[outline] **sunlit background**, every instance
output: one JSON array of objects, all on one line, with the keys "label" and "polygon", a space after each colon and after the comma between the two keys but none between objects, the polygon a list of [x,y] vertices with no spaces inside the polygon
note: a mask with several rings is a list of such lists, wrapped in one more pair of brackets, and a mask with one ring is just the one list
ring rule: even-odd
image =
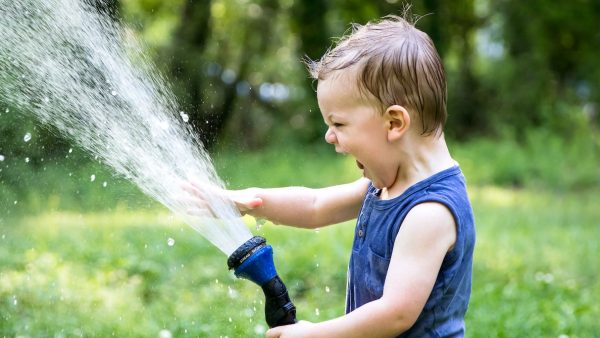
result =
[{"label": "sunlit background", "polygon": [[[598,113],[600,97],[600,1],[425,0],[411,2],[418,26],[432,37],[446,65],[450,111],[446,131],[452,153],[467,177],[477,222],[478,240],[475,255],[472,303],[467,316],[467,335],[473,337],[598,337],[600,253],[600,142]],[[0,337],[259,337],[265,332],[261,289],[228,273],[225,256],[198,234],[74,142],[35,120],[29,113],[0,100]],[[185,114],[212,156],[217,172],[229,187],[300,185],[319,187],[353,180],[360,175],[351,159],[337,155],[323,140],[324,126],[315,101],[314,88],[301,60],[320,57],[354,23],[365,23],[388,14],[401,14],[406,4],[400,1],[282,0],[134,0],[96,1],[96,6],[124,24],[130,39],[139,41],[179,100],[178,114]],[[245,221],[254,234],[265,236],[275,248],[276,265],[297,307],[299,318],[317,322],[341,315],[344,310],[345,278],[353,231],[352,222],[314,231],[284,228],[245,217]]]}]

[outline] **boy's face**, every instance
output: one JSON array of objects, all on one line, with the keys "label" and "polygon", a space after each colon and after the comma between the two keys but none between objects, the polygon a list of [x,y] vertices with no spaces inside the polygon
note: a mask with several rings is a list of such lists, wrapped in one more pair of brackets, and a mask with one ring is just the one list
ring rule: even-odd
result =
[{"label": "boy's face", "polygon": [[397,163],[392,155],[394,152],[388,139],[388,124],[381,114],[379,106],[372,100],[368,100],[362,97],[355,83],[353,76],[342,74],[338,76],[333,76],[325,80],[319,81],[317,92],[319,106],[325,122],[329,127],[325,135],[325,140],[335,146],[336,152],[351,155],[356,159],[357,166],[363,171],[363,176],[369,178],[375,186],[380,189],[391,186],[395,181],[398,170]]}]

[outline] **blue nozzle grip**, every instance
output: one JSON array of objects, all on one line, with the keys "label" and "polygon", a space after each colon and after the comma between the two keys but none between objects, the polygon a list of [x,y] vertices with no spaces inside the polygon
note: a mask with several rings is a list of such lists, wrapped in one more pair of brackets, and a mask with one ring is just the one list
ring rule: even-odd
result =
[{"label": "blue nozzle grip", "polygon": [[261,286],[273,279],[277,274],[273,260],[273,251],[271,245],[266,245],[261,247],[244,261],[242,263],[239,267],[234,270],[234,274],[239,278],[245,278]]}]

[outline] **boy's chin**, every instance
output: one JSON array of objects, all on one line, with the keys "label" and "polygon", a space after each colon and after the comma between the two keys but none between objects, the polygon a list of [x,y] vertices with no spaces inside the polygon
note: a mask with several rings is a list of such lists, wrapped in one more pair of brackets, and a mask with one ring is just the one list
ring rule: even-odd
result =
[{"label": "boy's chin", "polygon": [[374,187],[379,190],[381,190],[385,188],[385,185],[380,182],[375,181],[369,178],[370,179],[373,186]]},{"label": "boy's chin", "polygon": [[364,171],[363,172],[363,177],[368,178],[371,182],[372,185],[377,189],[381,190],[389,188],[394,183],[390,184],[387,182],[389,184],[386,184],[385,180],[370,177],[370,175]]}]

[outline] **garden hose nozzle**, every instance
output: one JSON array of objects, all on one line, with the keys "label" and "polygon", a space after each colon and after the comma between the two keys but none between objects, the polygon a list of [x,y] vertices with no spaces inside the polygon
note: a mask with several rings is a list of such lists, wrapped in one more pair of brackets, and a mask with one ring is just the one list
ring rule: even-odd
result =
[{"label": "garden hose nozzle", "polygon": [[277,274],[273,260],[273,251],[271,246],[266,244],[265,238],[258,236],[254,236],[243,244],[231,254],[227,262],[229,269],[233,269],[236,277],[247,279],[255,283],[261,287],[266,298],[265,305],[265,318],[269,327],[273,327],[296,323],[296,309],[289,297],[287,289],[283,282]]}]

